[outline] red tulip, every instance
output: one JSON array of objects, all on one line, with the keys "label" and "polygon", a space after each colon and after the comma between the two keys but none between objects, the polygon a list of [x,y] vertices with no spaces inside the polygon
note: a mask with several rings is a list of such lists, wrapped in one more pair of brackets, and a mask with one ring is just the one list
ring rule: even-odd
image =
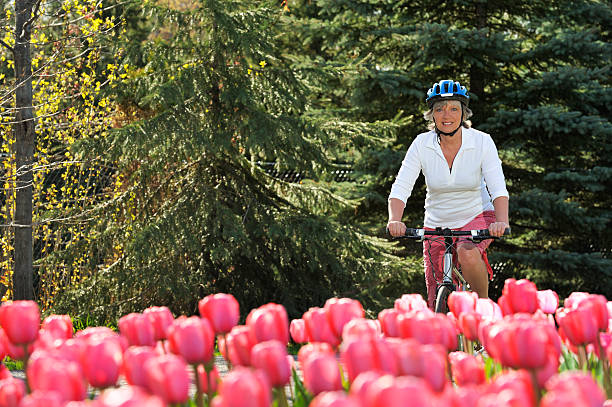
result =
[{"label": "red tulip", "polygon": [[543,367],[536,370],[536,377],[538,384],[539,388],[544,388],[547,381],[553,376],[558,373],[560,362],[558,354],[555,352],[549,352],[547,356],[547,360],[545,365]]},{"label": "red tulip", "polygon": [[[480,407],[495,407],[499,406],[518,407],[535,407],[537,406],[533,384],[530,374],[525,370],[520,370],[516,371],[512,371],[496,376],[494,381],[490,384],[487,390],[488,395],[481,397],[477,406]],[[495,402],[499,403],[496,406]]]},{"label": "red tulip", "polygon": [[155,331],[150,319],[150,318],[143,314],[135,313],[131,313],[119,318],[118,325],[121,335],[126,337],[130,346],[153,346],[155,343]]},{"label": "red tulip", "polygon": [[438,314],[431,312],[414,311],[403,314],[398,317],[398,323],[401,337],[406,338],[413,338],[424,344],[440,344],[450,351],[455,350],[457,346],[457,342],[456,329],[446,315]]},{"label": "red tulip", "polygon": [[148,359],[144,365],[145,377],[148,391],[160,397],[167,403],[185,403],[189,398],[189,394],[190,378],[187,364],[182,357],[170,354],[166,354]]},{"label": "red tulip", "polygon": [[554,314],[559,304],[559,299],[557,293],[554,291],[549,289],[547,290],[537,291],[538,304],[540,309],[547,314]]},{"label": "red tulip", "polygon": [[271,340],[258,343],[252,348],[251,355],[251,362],[252,366],[261,370],[267,375],[270,383],[274,387],[280,387],[288,384],[291,377],[291,367],[287,358],[287,349],[285,344],[275,340]]},{"label": "red tulip", "polygon": [[399,337],[400,335],[397,319],[400,313],[400,312],[395,309],[383,309],[378,315],[378,321],[380,321],[382,331],[386,337]]},{"label": "red tulip", "polygon": [[394,304],[394,308],[398,311],[403,312],[407,312],[417,310],[429,311],[429,309],[426,302],[420,294],[403,294],[400,298],[395,300]]},{"label": "red tulip", "polygon": [[174,320],[174,318],[168,307],[162,306],[158,307],[154,306],[148,308],[143,311],[143,315],[147,316],[153,326],[154,330],[154,338],[156,341],[163,340],[167,338],[167,331],[170,326]]},{"label": "red tulip", "polygon": [[423,345],[413,339],[388,338],[387,341],[395,357],[398,367],[398,372],[400,375],[420,377],[424,379],[435,392],[440,392],[445,388],[447,380],[447,367],[446,350],[440,345]]},{"label": "red tulip", "polygon": [[271,404],[271,389],[267,377],[260,371],[253,371],[249,369],[238,367],[228,373],[220,383],[219,388],[218,396],[213,399],[212,407],[245,407],[245,401],[248,401],[248,407],[269,407]]},{"label": "red tulip", "polygon": [[309,407],[359,407],[358,402],[350,397],[343,391],[331,391],[322,393],[315,397],[310,404]]},{"label": "red tulip", "polygon": [[213,356],[215,339],[213,330],[208,320],[196,316],[188,317],[183,316],[174,320],[167,333],[168,337],[169,346],[172,352],[181,356],[190,364],[205,364],[212,360]]},{"label": "red tulip", "polygon": [[82,357],[82,365],[85,377],[92,386],[98,388],[104,388],[114,386],[118,379],[122,364],[123,358],[123,351],[117,340],[111,340],[107,337],[94,337],[88,339]]},{"label": "red tulip", "polygon": [[44,319],[42,324],[41,331],[51,333],[54,338],[59,339],[70,339],[73,335],[73,327],[71,319],[69,315],[50,315]]},{"label": "red tulip", "polygon": [[498,301],[501,308],[505,315],[517,313],[526,313],[533,314],[538,308],[538,298],[536,285],[531,281],[524,279],[519,280],[511,279],[507,279],[505,282],[501,297]]},{"label": "red tulip", "polygon": [[8,379],[13,377],[11,372],[4,364],[0,363],[0,380]]},{"label": "red tulip", "polygon": [[368,391],[371,385],[383,376],[387,376],[393,379],[393,376],[377,371],[366,371],[358,375],[351,384],[349,394],[352,398],[358,401],[361,407],[369,407],[365,402]]},{"label": "red tulip", "polygon": [[335,352],[332,347],[328,343],[322,342],[311,342],[301,347],[298,352],[298,361],[300,365],[304,366],[309,357],[313,355],[326,354],[335,357]]},{"label": "red tulip", "polygon": [[332,331],[339,339],[342,335],[344,326],[350,321],[355,318],[365,318],[365,313],[363,307],[359,301],[347,298],[330,298],[325,302],[324,307]]},{"label": "red tulip", "polygon": [[588,307],[573,308],[575,309],[561,308],[556,311],[556,319],[563,334],[573,345],[578,346],[593,343],[597,340],[598,330],[597,322],[593,315]]},{"label": "red tulip", "polygon": [[560,344],[558,335],[548,323],[534,319],[523,314],[518,314],[513,318],[507,316],[504,320],[493,323],[488,332],[487,338],[484,343],[487,352],[502,365],[515,368],[535,369],[544,367],[547,362],[548,352],[555,352],[559,357],[560,351]]},{"label": "red tulip", "polygon": [[473,407],[477,406],[478,401],[482,394],[481,391],[481,387],[475,386],[458,387],[449,386],[448,385],[443,393],[438,394],[433,405],[457,407]]},{"label": "red tulip", "polygon": [[246,325],[249,326],[253,341],[257,343],[269,340],[277,340],[285,344],[289,342],[289,326],[287,313],[284,307],[278,304],[270,303],[252,310],[248,315],[246,321]]},{"label": "red tulip", "polygon": [[395,375],[397,371],[397,364],[391,349],[387,342],[382,338],[378,339],[367,338],[365,339],[355,339],[342,345],[341,354],[342,361],[348,375],[349,382],[351,382],[361,373],[370,370],[377,370]]},{"label": "red tulip", "polygon": [[474,341],[478,339],[479,326],[482,318],[481,315],[476,312],[464,312],[459,316],[458,323],[459,330],[461,331],[468,340]]},{"label": "red tulip", "polygon": [[478,299],[478,295],[474,292],[464,291],[454,291],[449,295],[448,299],[448,303],[449,309],[455,317],[455,318],[459,318],[460,314],[466,312],[471,312],[475,311],[476,303]]},{"label": "red tulip", "polygon": [[29,360],[26,372],[28,383],[33,391],[39,390],[44,392],[49,391],[55,391],[59,393],[62,399],[66,401],[75,400],[83,400],[87,394],[87,384],[80,364],[74,361],[51,356],[45,351],[38,351],[33,353]]},{"label": "red tulip", "polygon": [[11,377],[0,380],[0,407],[17,407],[26,394],[26,390],[24,381],[19,379],[13,378],[11,375]]},{"label": "red tulip", "polygon": [[212,326],[216,334],[221,334],[228,333],[233,327],[237,325],[240,316],[239,309],[239,304],[233,295],[229,294],[218,293],[206,296],[204,299],[200,300],[198,305],[200,314],[202,317],[208,319]]},{"label": "red tulip", "polygon": [[151,395],[138,386],[123,386],[119,388],[108,389],[102,392],[96,400],[92,403],[92,407],[139,407],[143,406],[150,407],[165,407],[165,404],[163,400],[157,396]]},{"label": "red tulip", "polygon": [[481,315],[483,320],[495,321],[503,318],[502,310],[499,305],[492,300],[488,298],[478,298],[476,305],[476,312]]},{"label": "red tulip", "polygon": [[63,407],[64,401],[59,393],[54,391],[34,391],[34,392],[24,397],[19,405],[21,407]]},{"label": "red tulip", "polygon": [[450,362],[452,374],[456,384],[459,386],[472,385],[479,385],[485,383],[484,361],[480,358],[463,352],[451,352],[448,356]]},{"label": "red tulip", "polygon": [[216,366],[214,365],[210,372],[206,372],[204,365],[197,365],[197,373],[200,386],[200,390],[204,393],[209,393],[211,394],[217,392],[219,383],[221,379],[220,378],[219,372]]},{"label": "red tulip", "polygon": [[341,336],[344,341],[348,341],[355,337],[366,337],[377,338],[381,336],[381,330],[379,322],[377,320],[373,320],[362,318],[355,318],[350,321],[344,325],[342,336]]},{"label": "red tulip", "polygon": [[599,407],[603,405],[605,400],[604,393],[589,373],[573,371],[567,371],[551,378],[546,384],[547,394],[542,398],[541,407],[564,407],[568,406],[593,407]]},{"label": "red tulip", "polygon": [[305,322],[306,333],[310,342],[324,342],[328,343],[335,348],[340,344],[340,340],[333,332],[326,313],[325,309],[317,307],[312,307],[302,315]]},{"label": "red tulip", "polygon": [[323,353],[317,353],[308,358],[302,366],[303,378],[305,388],[314,395],[324,392],[342,390],[342,381],[339,364],[336,358],[331,355]]},{"label": "red tulip", "polygon": [[408,376],[404,376],[396,378],[388,376],[384,376],[372,383],[368,389],[365,402],[369,407],[414,407],[431,406],[433,397],[424,381],[419,378]]},{"label": "red tulip", "polygon": [[234,365],[247,366],[251,366],[251,351],[255,343],[250,332],[250,328],[246,326],[235,326],[226,337],[225,342],[225,346],[227,350],[229,361]]},{"label": "red tulip", "polygon": [[0,307],[0,324],[5,332],[10,342],[16,345],[27,344],[32,342],[37,338],[40,325],[40,312],[37,303],[33,301],[14,301],[3,303]]},{"label": "red tulip", "polygon": [[122,372],[127,382],[131,385],[146,387],[146,375],[144,369],[145,362],[151,358],[158,356],[158,355],[154,348],[145,346],[140,346],[138,347],[131,347],[126,350],[123,355],[123,359]]},{"label": "red tulip", "polygon": [[308,342],[308,339],[305,328],[305,321],[302,319],[293,319],[290,324],[290,335],[294,342],[300,344]]}]

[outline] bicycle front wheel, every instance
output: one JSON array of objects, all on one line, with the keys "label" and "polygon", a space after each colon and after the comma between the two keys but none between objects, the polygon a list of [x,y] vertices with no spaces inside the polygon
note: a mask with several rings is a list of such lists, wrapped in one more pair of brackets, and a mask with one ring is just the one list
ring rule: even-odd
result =
[{"label": "bicycle front wheel", "polygon": [[446,314],[448,311],[448,305],[447,301],[450,294],[453,291],[452,288],[446,285],[442,285],[438,288],[437,295],[434,309],[436,313],[442,313]]}]

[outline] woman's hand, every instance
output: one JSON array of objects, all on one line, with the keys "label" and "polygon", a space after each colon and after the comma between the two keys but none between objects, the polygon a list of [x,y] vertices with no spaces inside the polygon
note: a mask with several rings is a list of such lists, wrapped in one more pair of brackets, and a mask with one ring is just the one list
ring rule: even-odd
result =
[{"label": "woman's hand", "polygon": [[488,228],[490,235],[494,236],[499,237],[503,235],[505,230],[509,227],[508,223],[504,222],[495,222],[490,224]]},{"label": "woman's hand", "polygon": [[387,229],[390,234],[394,237],[398,237],[404,235],[406,231],[407,227],[406,226],[403,222],[399,221],[389,221],[387,224]]}]

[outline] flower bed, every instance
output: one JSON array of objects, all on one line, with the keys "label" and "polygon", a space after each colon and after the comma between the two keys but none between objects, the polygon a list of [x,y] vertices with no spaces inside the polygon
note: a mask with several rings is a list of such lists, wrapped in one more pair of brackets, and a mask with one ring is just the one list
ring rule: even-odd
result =
[{"label": "flower bed", "polygon": [[[454,292],[449,298],[449,315],[431,313],[421,295],[407,294],[396,300],[394,308],[381,311],[376,320],[367,319],[360,302],[348,298],[330,298],[322,308],[314,307],[290,323],[283,306],[270,303],[250,311],[244,325],[238,325],[240,307],[230,294],[213,294],[199,301],[200,316],[173,316],[167,307],[154,307],[124,316],[118,321],[119,333],[105,327],[91,327],[74,333],[69,315],[51,315],[40,322],[40,311],[33,301],[16,301],[0,305],[0,356],[25,361],[26,381],[15,379],[3,365],[0,369],[0,406],[30,407],[191,406],[235,407],[287,406],[290,402],[296,407],[499,406],[612,406],[610,375],[612,302],[600,295],[572,293],[560,309],[557,295],[549,290],[539,292],[531,281],[508,279],[499,302],[479,298],[472,292]],[[216,344],[231,370],[221,379],[213,362]],[[290,338],[301,345],[296,363],[286,351]],[[197,391],[192,397],[189,388],[194,384]],[[121,377],[128,385],[117,387]]]}]

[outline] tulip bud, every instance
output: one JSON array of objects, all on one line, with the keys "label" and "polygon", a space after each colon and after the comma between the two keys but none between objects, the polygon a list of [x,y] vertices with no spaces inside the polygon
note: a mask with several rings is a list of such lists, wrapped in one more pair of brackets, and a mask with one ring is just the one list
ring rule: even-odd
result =
[{"label": "tulip bud", "polygon": [[474,341],[478,339],[478,329],[482,318],[479,313],[473,312],[466,312],[459,315],[458,325],[459,329],[464,335],[468,340]]},{"label": "tulip bud", "polygon": [[604,393],[589,373],[574,371],[566,371],[551,378],[546,384],[547,393],[541,400],[540,407],[577,406],[598,407],[603,405],[605,400]]},{"label": "tulip bud", "polygon": [[69,315],[50,315],[44,319],[42,324],[41,331],[51,333],[54,338],[59,339],[70,339],[73,335],[73,327],[71,319]]},{"label": "tulip bud", "polygon": [[172,352],[181,356],[190,364],[207,363],[212,360],[214,351],[214,340],[215,342],[214,332],[208,320],[196,316],[188,317],[182,317],[176,318],[168,330],[168,338],[169,346]]},{"label": "tulip bud", "polygon": [[341,391],[331,391],[329,392],[325,392],[320,394],[313,399],[308,407],[359,407],[358,401],[348,396],[345,392]]},{"label": "tulip bud", "polygon": [[27,379],[31,389],[34,391],[39,390],[43,392],[53,391],[58,392],[64,401],[76,400],[76,401],[85,399],[87,392],[87,384],[80,364],[74,361],[51,356],[45,351],[38,351],[33,353],[28,362],[26,373]]},{"label": "tulip bud", "polygon": [[308,342],[308,339],[305,328],[305,321],[302,319],[293,319],[290,324],[290,331],[291,337],[295,343],[301,344]]},{"label": "tulip bud", "polygon": [[502,319],[503,317],[502,311],[499,305],[492,300],[488,298],[478,298],[476,305],[476,312],[481,315],[483,320],[494,321]]},{"label": "tulip bud", "polygon": [[196,370],[201,392],[211,394],[217,392],[219,383],[221,379],[220,378],[219,372],[216,366],[213,366],[210,372],[206,372],[204,365],[198,365]]},{"label": "tulip bud", "polygon": [[63,407],[64,403],[60,394],[54,391],[44,391],[37,390],[30,394],[25,396],[21,401],[18,407]]},{"label": "tulip bud", "polygon": [[15,378],[11,377],[0,380],[0,406],[5,407],[18,407],[20,402],[26,395],[26,390],[24,381]]},{"label": "tulip bud", "polygon": [[131,313],[119,318],[118,325],[121,335],[126,337],[130,346],[153,346],[155,342],[154,335],[154,329],[149,317],[145,315],[137,313]]},{"label": "tulip bud", "polygon": [[333,332],[327,316],[326,312],[323,308],[313,307],[306,311],[303,315],[307,335],[310,342],[324,342],[328,343],[335,348],[340,344],[340,340]]},{"label": "tulip bud", "polygon": [[258,343],[253,346],[251,353],[251,363],[253,367],[260,369],[267,375],[270,383],[273,387],[280,387],[289,383],[291,376],[291,368],[287,356],[287,352],[286,345],[276,340],[271,340]]},{"label": "tulip bud", "polygon": [[143,406],[150,407],[165,407],[165,404],[163,400],[157,396],[151,395],[138,386],[123,386],[119,388],[108,389],[102,392],[94,402],[92,407],[139,407]]},{"label": "tulip bud", "polygon": [[143,311],[143,315],[148,317],[153,327],[154,331],[154,337],[155,341],[163,340],[167,338],[167,330],[174,320],[174,318],[171,312],[167,307],[163,306],[159,307],[154,306],[148,308]]},{"label": "tulip bud", "polygon": [[226,337],[225,342],[225,346],[227,350],[227,356],[230,362],[234,365],[247,366],[251,366],[251,351],[255,343],[251,334],[249,326],[235,326]]},{"label": "tulip bud", "polygon": [[375,382],[380,378],[384,376],[394,377],[390,375],[386,375],[382,372],[371,370],[359,374],[351,384],[349,394],[352,398],[358,401],[360,407],[369,407],[365,402],[366,396],[371,385]]},{"label": "tulip bud", "polygon": [[219,293],[210,295],[199,301],[198,305],[200,314],[204,318],[208,319],[212,327],[216,334],[223,334],[229,332],[233,327],[237,325],[239,318],[239,305],[235,297],[230,294]]},{"label": "tulip bud", "polygon": [[278,304],[270,303],[252,310],[248,315],[246,321],[246,325],[249,326],[253,341],[257,343],[269,340],[277,340],[282,343],[287,344],[289,340],[289,326],[287,313],[284,307]]},{"label": "tulip bud", "polygon": [[147,389],[152,393],[162,398],[165,402],[169,404],[186,402],[189,398],[189,394],[190,378],[187,364],[183,358],[172,354],[167,354],[148,359],[144,366]]},{"label": "tulip bud", "polygon": [[146,375],[144,368],[146,361],[158,355],[154,348],[143,346],[138,346],[136,347],[131,347],[126,350],[123,355],[123,360],[122,371],[128,384],[136,386],[146,387]]},{"label": "tulip bud", "polygon": [[457,346],[457,340],[456,329],[446,315],[419,311],[412,311],[399,316],[398,321],[401,337],[406,338],[413,338],[424,344],[439,344],[445,347],[449,351],[455,350]]},{"label": "tulip bud", "polygon": [[259,371],[253,371],[246,368],[238,367],[228,373],[221,382],[219,386],[218,396],[213,399],[212,407],[243,407],[246,399],[249,401],[249,407],[269,407],[271,404],[271,389],[266,375]]},{"label": "tulip bud", "polygon": [[400,312],[395,309],[383,309],[378,315],[378,319],[380,322],[382,331],[386,337],[400,337],[399,327],[398,324],[397,319],[400,313]]},{"label": "tulip bud", "polygon": [[310,356],[319,354],[323,353],[335,357],[335,352],[332,347],[328,343],[322,342],[311,342],[301,347],[298,352],[298,361],[302,367]]},{"label": "tulip bud", "polygon": [[370,370],[378,370],[395,375],[397,371],[397,365],[392,350],[386,341],[382,338],[377,339],[367,338],[362,339],[355,339],[342,345],[341,354],[342,361],[348,375],[349,382],[352,382],[360,373]]},{"label": "tulip bud", "polygon": [[373,320],[362,318],[353,319],[344,325],[342,336],[343,341],[348,341],[355,337],[366,337],[377,338],[381,336],[381,330],[379,322],[377,320]]},{"label": "tulip bud", "polygon": [[123,359],[123,351],[118,340],[111,340],[107,337],[94,336],[87,340],[84,353],[82,355],[82,365],[86,379],[93,387],[100,388],[104,388],[114,386],[118,379]]},{"label": "tulip bud", "polygon": [[448,304],[450,312],[458,319],[461,314],[465,312],[471,312],[475,311],[476,303],[478,299],[478,295],[474,292],[464,291],[454,291],[449,295],[448,300]]},{"label": "tulip bud", "polygon": [[557,293],[554,291],[549,289],[547,290],[537,291],[537,296],[539,309],[543,311],[544,313],[549,314],[554,314],[559,304],[559,299]]},{"label": "tulip bud", "polygon": [[507,279],[505,282],[501,297],[498,302],[505,315],[516,313],[527,313],[532,314],[537,310],[539,305],[538,302],[537,289],[534,283],[525,279],[518,280],[512,279]]},{"label": "tulip bud", "polygon": [[593,315],[587,307],[580,307],[572,309],[564,308],[559,308],[556,313],[556,319],[559,325],[560,331],[563,331],[563,335],[575,346],[585,345],[590,343],[594,343],[597,340],[598,330],[597,322]]},{"label": "tulip bud", "polygon": [[330,298],[325,303],[324,308],[332,331],[338,339],[342,335],[344,326],[350,321],[355,318],[364,318],[365,314],[363,307],[359,301],[347,298]]},{"label": "tulip bud", "polygon": [[3,303],[0,307],[0,323],[10,342],[16,345],[28,344],[32,342],[37,338],[40,325],[40,312],[37,303],[33,301],[25,300],[27,301],[16,301]]},{"label": "tulip bud", "polygon": [[429,309],[426,302],[420,294],[403,294],[400,298],[395,300],[394,307],[397,311],[402,312],[407,312],[411,311],[418,310],[428,311]]},{"label": "tulip bud", "polygon": [[320,393],[338,390],[342,390],[342,381],[339,364],[336,358],[329,354],[320,353],[310,356],[302,366],[304,385],[308,391],[315,395]]},{"label": "tulip bud", "polygon": [[384,376],[371,384],[366,395],[366,405],[373,407],[412,407],[429,406],[433,405],[433,396],[422,379],[409,376],[404,376],[396,378],[388,376]]},{"label": "tulip bud", "polygon": [[462,386],[474,384],[479,385],[485,383],[485,378],[484,363],[482,359],[468,354],[464,352],[451,352],[448,356],[451,366],[452,375],[457,385]]}]

